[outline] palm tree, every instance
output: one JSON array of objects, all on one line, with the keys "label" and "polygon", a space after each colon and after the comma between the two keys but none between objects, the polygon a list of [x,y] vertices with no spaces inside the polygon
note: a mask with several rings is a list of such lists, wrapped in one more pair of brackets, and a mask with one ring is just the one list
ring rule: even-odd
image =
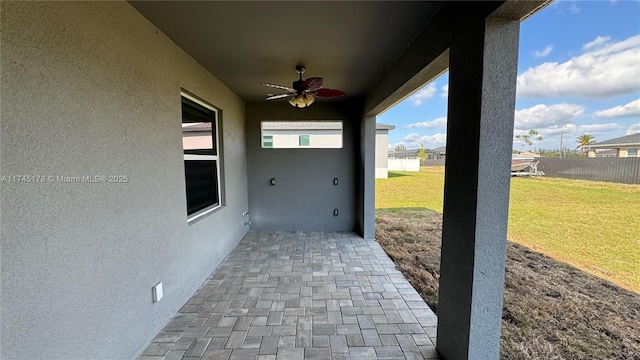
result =
[{"label": "palm tree", "polygon": [[593,144],[596,142],[594,137],[592,135],[588,134],[584,134],[580,136],[576,139],[576,140],[579,145],[575,148],[581,148],[581,151],[580,156],[586,156],[588,152],[588,146]]}]

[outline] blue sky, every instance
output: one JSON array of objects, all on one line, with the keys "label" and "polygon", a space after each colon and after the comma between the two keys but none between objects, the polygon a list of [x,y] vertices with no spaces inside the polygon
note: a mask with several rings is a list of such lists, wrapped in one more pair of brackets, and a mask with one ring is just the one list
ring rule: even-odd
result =
[{"label": "blue sky", "polygon": [[[577,146],[576,137],[586,133],[601,141],[640,131],[640,1],[567,1],[554,2],[521,24],[515,121],[515,136],[535,128],[545,139],[523,149],[559,149],[562,131],[564,147],[572,149]],[[401,143],[408,148],[435,148],[446,144],[446,126],[448,73],[441,76],[377,118],[378,122],[397,126],[389,134],[390,149]],[[514,149],[521,149],[521,143],[514,139]]]}]

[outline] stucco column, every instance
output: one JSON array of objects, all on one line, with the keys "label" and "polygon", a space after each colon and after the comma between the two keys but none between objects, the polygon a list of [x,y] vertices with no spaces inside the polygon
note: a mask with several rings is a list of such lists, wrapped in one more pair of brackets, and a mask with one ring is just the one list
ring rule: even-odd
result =
[{"label": "stucco column", "polygon": [[361,178],[360,202],[360,224],[362,235],[365,239],[374,239],[375,235],[375,158],[376,120],[376,116],[364,116],[361,125],[361,143],[360,154],[362,169]]},{"label": "stucco column", "polygon": [[452,40],[450,51],[448,117],[441,272],[438,311],[438,327],[437,348],[444,359],[498,359],[499,352],[510,181],[510,162],[513,134],[519,28],[519,20],[478,20],[476,24],[469,24],[474,31],[466,32]]}]

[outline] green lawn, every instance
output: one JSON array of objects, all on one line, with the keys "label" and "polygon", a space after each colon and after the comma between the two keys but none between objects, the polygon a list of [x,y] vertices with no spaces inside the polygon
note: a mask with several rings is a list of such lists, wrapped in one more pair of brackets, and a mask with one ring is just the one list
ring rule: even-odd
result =
[{"label": "green lawn", "polygon": [[[510,200],[509,239],[543,253],[636,292],[640,292],[640,185],[630,185],[551,178],[512,178]],[[442,212],[443,202],[444,170],[440,168],[422,168],[420,173],[400,172],[391,172],[389,179],[376,179],[376,209],[426,208]]]}]

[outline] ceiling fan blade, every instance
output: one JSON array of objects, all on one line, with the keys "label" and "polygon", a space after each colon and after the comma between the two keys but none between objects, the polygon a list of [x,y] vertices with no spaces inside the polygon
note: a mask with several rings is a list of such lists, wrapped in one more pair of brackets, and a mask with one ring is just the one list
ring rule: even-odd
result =
[{"label": "ceiling fan blade", "polygon": [[285,86],[281,85],[274,84],[262,82],[261,84],[265,86],[279,89],[291,92],[296,92],[296,90],[290,87]]},{"label": "ceiling fan blade", "polygon": [[319,89],[314,93],[316,97],[327,98],[338,97],[346,95],[343,91],[332,89],[326,89],[323,88]]},{"label": "ceiling fan blade", "polygon": [[303,82],[301,86],[301,89],[309,91],[316,91],[323,87],[323,78],[319,77],[313,77],[305,80]]},{"label": "ceiling fan blade", "polygon": [[272,100],[279,99],[287,97],[293,96],[296,94],[294,93],[285,93],[287,94],[282,94],[272,95],[268,96],[265,100]]}]

